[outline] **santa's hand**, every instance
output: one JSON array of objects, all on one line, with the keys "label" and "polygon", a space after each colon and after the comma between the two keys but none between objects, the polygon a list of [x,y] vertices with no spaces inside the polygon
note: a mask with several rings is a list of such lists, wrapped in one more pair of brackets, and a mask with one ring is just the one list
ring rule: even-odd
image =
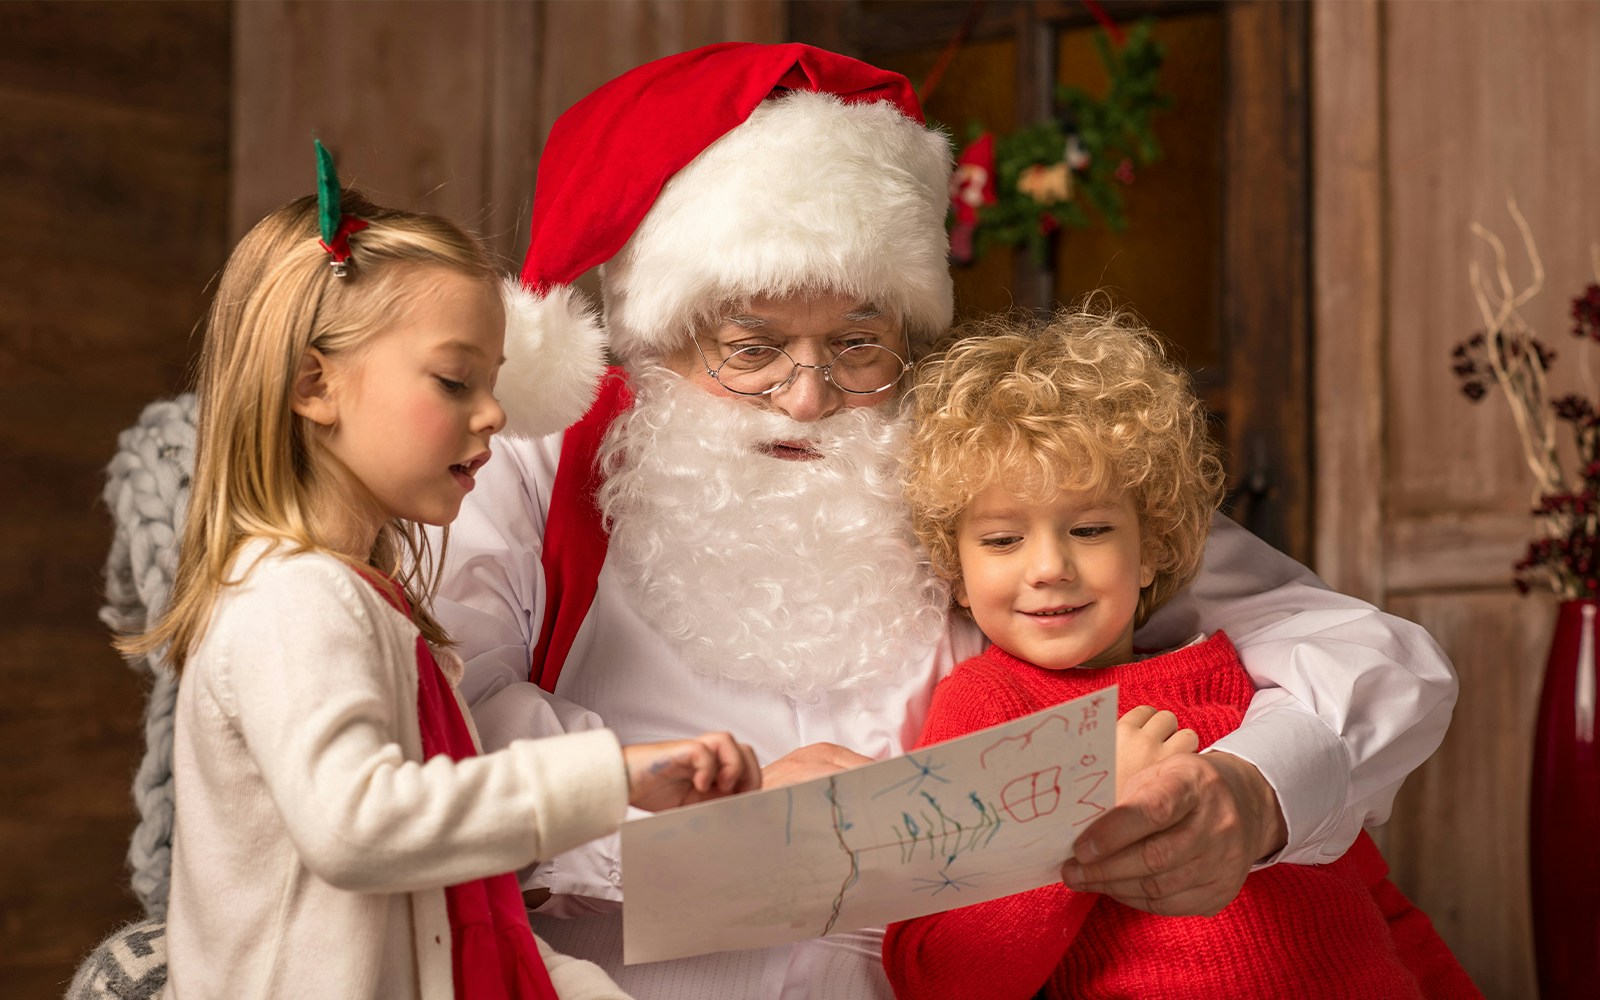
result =
[{"label": "santa's hand", "polygon": [[1180,727],[1174,712],[1141,705],[1127,711],[1118,721],[1116,729],[1116,800],[1120,802],[1133,777],[1148,767],[1168,757],[1181,753],[1192,753],[1198,750],[1198,738],[1194,730]]},{"label": "santa's hand", "polygon": [[1104,893],[1129,906],[1159,915],[1214,915],[1235,898],[1254,862],[1279,850],[1286,842],[1286,827],[1274,792],[1254,766],[1229,754],[1216,752],[1202,755],[1182,754],[1157,762],[1130,780],[1124,799],[1086,828],[1076,844],[1075,857],[1062,866],[1063,881],[1072,889]]},{"label": "santa's hand", "polygon": [[776,760],[763,769],[763,786],[770,788],[794,784],[871,763],[872,759],[836,744],[823,742],[803,746]]},{"label": "santa's hand", "polygon": [[754,752],[724,731],[688,739],[633,745],[622,748],[627,772],[630,804],[643,809],[657,811],[759,788],[762,776]]}]

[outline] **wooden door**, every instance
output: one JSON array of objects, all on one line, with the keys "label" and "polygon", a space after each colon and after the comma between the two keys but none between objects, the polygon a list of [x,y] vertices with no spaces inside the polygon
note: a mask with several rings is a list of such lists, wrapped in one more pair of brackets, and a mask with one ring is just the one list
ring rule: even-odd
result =
[{"label": "wooden door", "polygon": [[1531,536],[1531,482],[1511,418],[1497,394],[1473,406],[1450,371],[1452,347],[1483,327],[1467,277],[1472,261],[1493,271],[1493,257],[1469,228],[1477,221],[1506,241],[1510,278],[1519,291],[1534,277],[1505,202],[1514,195],[1533,233],[1545,267],[1545,287],[1520,312],[1553,351],[1552,393],[1585,392],[1600,367],[1571,336],[1570,302],[1592,279],[1591,249],[1600,239],[1600,145],[1594,125],[1600,118],[1600,5],[1467,0],[1420,4],[1382,0],[1351,0],[1314,6],[1315,295],[1319,489],[1318,568],[1331,583],[1424,624],[1450,655],[1460,676],[1460,696],[1444,744],[1399,792],[1384,846],[1396,883],[1425,909],[1486,997],[1522,1000],[1536,995],[1528,879],[1527,811],[1534,717],[1556,603],[1548,592],[1519,596],[1511,586],[1512,567]]},{"label": "wooden door", "polygon": [[[1137,311],[1178,348],[1212,409],[1229,461],[1231,514],[1266,540],[1303,561],[1311,557],[1306,211],[1306,10],[1296,4],[1140,2],[1101,5],[1123,24],[1145,15],[1155,18],[1155,37],[1167,47],[1161,87],[1174,102],[1153,124],[1165,155],[1125,189],[1127,230],[1077,230],[1056,234],[1050,259],[1039,264],[1026,252],[997,251],[955,271],[958,314],[1021,307],[1047,309],[1101,287]],[[952,46],[954,53],[924,105],[929,118],[948,126],[960,142],[970,122],[1002,133],[1050,116],[1056,85],[1073,84],[1101,93],[1107,77],[1092,48],[1095,18],[1082,2],[855,1],[844,3],[791,0],[791,36],[902,72],[918,86]]]}]

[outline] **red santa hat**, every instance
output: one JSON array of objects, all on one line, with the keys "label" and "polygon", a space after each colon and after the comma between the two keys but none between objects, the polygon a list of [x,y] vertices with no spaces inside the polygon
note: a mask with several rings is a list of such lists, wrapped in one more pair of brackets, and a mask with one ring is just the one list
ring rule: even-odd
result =
[{"label": "red santa hat", "polygon": [[593,308],[570,284],[599,264],[609,345],[625,362],[662,355],[682,344],[694,326],[731,301],[762,295],[825,291],[861,298],[899,316],[915,343],[926,343],[950,325],[953,303],[945,227],[951,154],[947,137],[925,125],[913,90],[905,77],[809,45],[723,43],[654,61],[624,74],[590,94],[557,119],[541,156],[531,223],[531,241],[521,277],[526,292],[507,340],[508,364],[499,381],[511,424],[518,426],[518,355],[550,365],[549,353],[526,352],[526,343],[585,342],[600,330]]}]

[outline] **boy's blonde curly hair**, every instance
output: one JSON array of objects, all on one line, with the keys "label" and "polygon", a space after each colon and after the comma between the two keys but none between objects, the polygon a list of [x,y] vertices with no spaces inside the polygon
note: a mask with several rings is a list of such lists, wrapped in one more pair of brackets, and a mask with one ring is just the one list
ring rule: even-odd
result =
[{"label": "boy's blonde curly hair", "polygon": [[955,342],[920,365],[909,397],[915,423],[902,473],[917,535],[929,551],[935,571],[954,584],[962,579],[957,547],[957,524],[975,495],[999,483],[1030,502],[1047,502],[1064,488],[1132,498],[1139,517],[1144,554],[1156,577],[1139,595],[1137,625],[1197,574],[1212,516],[1222,500],[1224,475],[1219,448],[1207,433],[1207,415],[1186,371],[1169,360],[1162,341],[1130,313],[1091,305],[1058,311],[1047,324],[1018,313],[969,322],[954,332]]}]

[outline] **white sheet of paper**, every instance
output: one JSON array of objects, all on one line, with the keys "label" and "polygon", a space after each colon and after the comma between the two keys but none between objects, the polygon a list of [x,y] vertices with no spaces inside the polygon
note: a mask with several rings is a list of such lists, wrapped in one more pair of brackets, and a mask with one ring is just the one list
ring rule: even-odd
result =
[{"label": "white sheet of paper", "polygon": [[948,910],[1053,883],[1082,826],[1113,805],[1117,690],[1113,685],[1080,699],[913,753],[804,783],[721,799],[629,821],[621,829],[624,887],[624,961],[631,964],[774,945]]}]

